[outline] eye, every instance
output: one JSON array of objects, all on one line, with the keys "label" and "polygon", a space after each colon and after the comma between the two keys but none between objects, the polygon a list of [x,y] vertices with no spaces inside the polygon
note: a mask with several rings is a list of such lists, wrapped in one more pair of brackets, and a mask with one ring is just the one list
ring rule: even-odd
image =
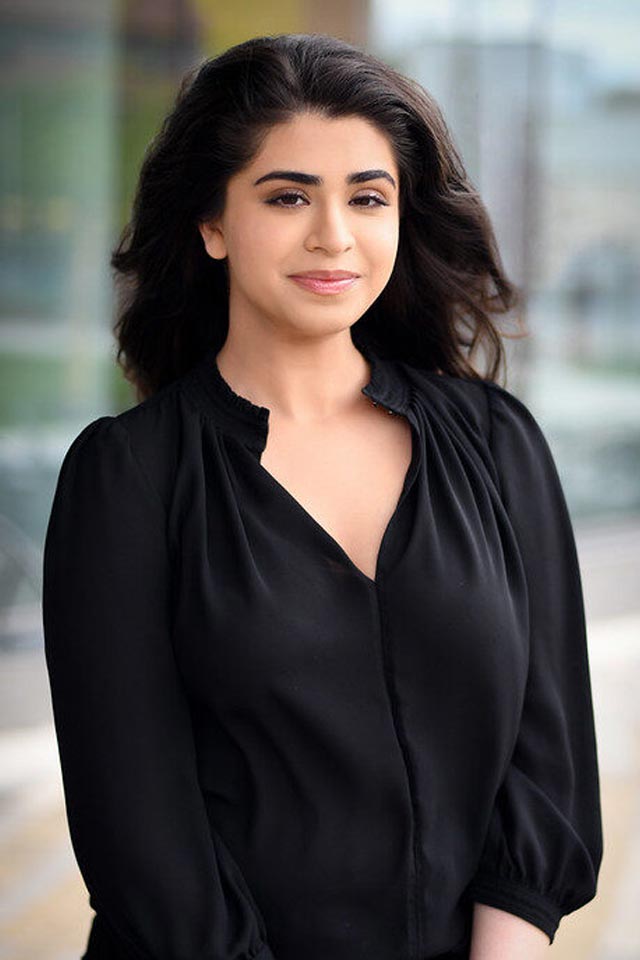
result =
[{"label": "eye", "polygon": [[291,199],[295,200],[299,198],[305,200],[304,195],[300,193],[288,192],[269,199],[265,201],[267,204],[272,205],[289,207],[298,206],[298,204],[292,203],[279,202]]},{"label": "eye", "polygon": [[[300,205],[295,202],[297,199],[306,200],[304,194],[293,192],[287,192],[268,199],[265,202],[270,205],[286,207],[295,207]],[[376,206],[386,206],[390,205],[378,194],[366,194],[354,198],[352,202],[359,206],[366,208],[372,208]],[[373,204],[366,201],[375,201]],[[287,202],[291,200],[294,202]],[[364,203],[359,201],[365,201]]]},{"label": "eye", "polygon": [[[386,206],[390,205],[379,195],[375,194],[368,194],[354,198],[354,202],[361,200],[372,200],[376,201],[375,205],[380,206]],[[357,206],[369,206],[369,204],[362,204],[358,203]]]}]

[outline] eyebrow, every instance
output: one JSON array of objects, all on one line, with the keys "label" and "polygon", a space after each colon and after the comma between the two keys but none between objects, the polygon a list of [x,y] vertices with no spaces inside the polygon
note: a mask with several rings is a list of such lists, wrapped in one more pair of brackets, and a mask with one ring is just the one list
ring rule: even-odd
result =
[{"label": "eyebrow", "polygon": [[[256,186],[263,182],[271,180],[287,180],[309,185],[320,185],[325,182],[321,176],[304,173],[296,171],[276,170],[264,175],[255,181],[253,185]],[[348,184],[365,182],[377,179],[385,179],[389,181],[394,188],[396,188],[396,183],[393,177],[386,170],[380,169],[372,169],[349,174],[345,179]]]}]

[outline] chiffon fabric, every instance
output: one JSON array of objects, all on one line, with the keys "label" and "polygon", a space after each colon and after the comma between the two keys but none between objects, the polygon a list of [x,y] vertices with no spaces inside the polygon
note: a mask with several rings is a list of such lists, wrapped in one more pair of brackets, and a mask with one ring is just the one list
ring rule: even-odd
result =
[{"label": "chiffon fabric", "polygon": [[553,941],[560,919],[594,898],[602,851],[598,767],[581,582],[572,527],[558,473],[540,426],[522,400],[496,383],[446,375],[394,359],[357,338],[353,341],[372,366],[363,394],[411,423],[412,455],[401,495],[383,536],[374,579],[359,569],[332,535],[262,465],[270,412],[232,391],[210,351],[186,374],[147,400],[115,416],[101,416],[84,427],[66,452],[59,474],[45,541],[43,604],[46,655],[71,842],[95,913],[85,960],[461,960],[468,957],[474,901],[492,905],[533,923]]}]

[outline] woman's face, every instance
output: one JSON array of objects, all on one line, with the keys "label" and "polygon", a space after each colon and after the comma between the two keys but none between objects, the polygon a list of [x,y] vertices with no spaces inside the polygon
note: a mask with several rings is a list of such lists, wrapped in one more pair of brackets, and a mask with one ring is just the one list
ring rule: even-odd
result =
[{"label": "woman's face", "polygon": [[[230,323],[269,325],[287,336],[329,334],[353,325],[383,291],[393,270],[399,239],[399,174],[388,139],[363,117],[329,119],[313,113],[302,113],[289,122],[272,127],[254,160],[228,182],[224,213],[216,220],[199,224],[208,254],[217,259],[228,258]],[[292,276],[315,271],[346,271],[357,274],[355,281],[329,291],[299,284]],[[356,174],[360,182],[348,182]]]}]

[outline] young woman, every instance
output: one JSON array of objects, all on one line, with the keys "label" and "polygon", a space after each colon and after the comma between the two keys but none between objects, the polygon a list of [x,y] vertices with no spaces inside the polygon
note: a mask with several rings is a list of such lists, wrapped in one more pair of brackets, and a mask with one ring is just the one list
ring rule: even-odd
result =
[{"label": "young woman", "polygon": [[[253,38],[204,63],[187,78],[142,167],[132,219],[112,263],[129,281],[117,328],[122,366],[139,391],[137,406],[89,423],[71,444],[60,471],[45,544],[43,605],[46,651],[71,838],[95,914],[85,958],[144,960],[531,960],[544,956],[562,917],[594,898],[602,851],[598,772],[580,575],[567,507],[547,442],[528,408],[494,379],[503,354],[492,315],[512,308],[517,293],[503,273],[488,215],[465,173],[437,106],[420,86],[348,43],[318,34]],[[478,372],[471,355],[482,347],[488,370]]]}]

